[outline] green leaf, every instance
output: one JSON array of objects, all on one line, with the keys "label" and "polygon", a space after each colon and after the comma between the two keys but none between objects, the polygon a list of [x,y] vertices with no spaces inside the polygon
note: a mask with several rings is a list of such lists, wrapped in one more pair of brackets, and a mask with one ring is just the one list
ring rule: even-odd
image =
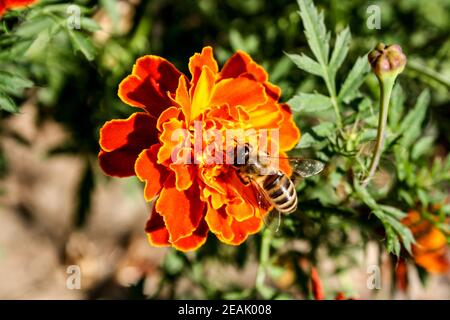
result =
[{"label": "green leaf", "polygon": [[425,136],[421,138],[413,145],[413,147],[411,153],[411,159],[416,160],[422,156],[428,154],[426,153],[430,153],[432,149],[434,144],[435,138],[434,136]]},{"label": "green leaf", "polygon": [[379,205],[380,208],[385,212],[391,215],[397,219],[401,219],[405,217],[407,215],[404,212],[394,207],[386,205]]},{"label": "green leaf", "polygon": [[330,62],[329,66],[330,74],[334,77],[338,69],[339,69],[346,57],[350,46],[351,36],[349,28],[347,27],[337,35],[334,49],[332,53]]},{"label": "green leaf", "polygon": [[393,129],[398,127],[401,121],[404,111],[405,94],[400,84],[397,83],[394,87],[392,92],[390,105],[389,116],[388,118],[389,122],[389,126]]},{"label": "green leaf", "polygon": [[326,110],[332,107],[332,103],[330,98],[326,96],[316,93],[312,94],[306,93],[300,93],[289,100],[288,103],[294,111],[304,113],[312,113],[321,111]]},{"label": "green leaf", "polygon": [[11,99],[8,95],[1,91],[0,92],[0,109],[13,113],[17,113],[19,111],[13,99]]},{"label": "green leaf", "polygon": [[29,80],[5,71],[0,71],[0,89],[7,91],[16,92],[24,88],[28,88],[33,86],[33,82]]},{"label": "green leaf", "polygon": [[306,133],[302,135],[302,136],[299,143],[297,144],[296,148],[303,149],[308,148],[315,144],[316,142],[316,141],[312,135],[308,133]]},{"label": "green leaf", "polygon": [[300,69],[312,74],[319,76],[323,76],[323,72],[320,65],[315,61],[311,58],[306,55],[302,54],[298,55],[299,54],[291,54],[285,53],[296,65]]},{"label": "green leaf", "polygon": [[99,24],[94,20],[90,18],[85,17],[81,17],[80,21],[80,25],[81,29],[90,32],[95,32],[101,30],[101,28]]},{"label": "green leaf", "polygon": [[300,10],[299,14],[300,14],[305,31],[304,31],[309,45],[317,60],[322,66],[326,66],[328,64],[329,50],[329,46],[330,34],[327,32],[324,21],[323,11],[319,13],[311,0],[298,0]]},{"label": "green leaf", "polygon": [[323,122],[313,127],[312,130],[317,136],[322,137],[327,137],[333,134],[335,130],[335,124],[332,122]]},{"label": "green leaf", "polygon": [[72,30],[68,30],[69,35],[73,46],[75,50],[81,51],[86,58],[86,59],[90,61],[94,60],[96,53],[96,49],[89,37],[85,36],[82,32]]},{"label": "green leaf", "polygon": [[353,100],[357,93],[359,88],[362,84],[366,75],[370,70],[369,64],[367,60],[367,56],[363,56],[358,58],[355,64],[352,68],[344,82],[340,90],[338,97],[339,102],[343,102],[348,103]]},{"label": "green leaf", "polygon": [[398,131],[399,134],[403,135],[399,143],[404,147],[409,147],[422,133],[421,126],[426,114],[426,112],[430,99],[430,94],[428,89],[425,89],[419,96],[415,106],[406,116],[404,120],[401,124]]}]

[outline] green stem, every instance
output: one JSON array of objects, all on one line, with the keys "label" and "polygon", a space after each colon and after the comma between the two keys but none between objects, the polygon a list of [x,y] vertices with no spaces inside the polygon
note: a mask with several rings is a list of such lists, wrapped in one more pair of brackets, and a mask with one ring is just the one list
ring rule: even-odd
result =
[{"label": "green stem", "polygon": [[261,246],[260,250],[259,263],[256,279],[255,286],[257,290],[261,292],[265,285],[264,285],[266,277],[266,269],[269,263],[270,253],[270,244],[272,236],[271,231],[266,228],[262,234]]},{"label": "green stem", "polygon": [[338,103],[334,81],[330,78],[326,68],[324,66],[323,70],[323,74],[324,74],[323,78],[325,82],[327,88],[329,92],[331,101],[332,101],[332,105],[334,109],[336,116],[336,120],[338,127],[338,128],[342,128],[343,124],[342,122],[342,118],[340,113]]},{"label": "green stem", "polygon": [[384,79],[379,79],[380,89],[380,108],[378,126],[376,144],[372,160],[370,166],[369,173],[365,180],[362,182],[362,186],[366,187],[373,177],[376,171],[380,161],[383,149],[385,137],[386,133],[385,134],[386,129],[390,98],[395,81],[396,77],[391,76]]}]

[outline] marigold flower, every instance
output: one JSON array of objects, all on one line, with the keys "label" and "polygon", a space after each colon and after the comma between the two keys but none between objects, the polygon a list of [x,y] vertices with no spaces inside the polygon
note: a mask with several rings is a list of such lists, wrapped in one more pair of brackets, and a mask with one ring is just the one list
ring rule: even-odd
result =
[{"label": "marigold flower", "polygon": [[34,3],[38,1],[36,0],[0,0],[0,16],[1,16],[8,10],[21,7],[25,7],[26,6]]},{"label": "marigold flower", "polygon": [[416,240],[416,244],[412,246],[412,251],[415,263],[431,273],[436,273],[440,274],[450,272],[450,263],[447,257],[448,249],[447,240],[445,234],[435,227],[432,222],[426,219],[418,212],[414,210],[410,210],[407,216],[403,219],[402,223],[410,228]]},{"label": "marigold flower", "polygon": [[[227,164],[209,163],[195,149],[197,127],[199,123],[203,140],[199,151],[205,151],[209,145],[220,144],[216,138],[206,135],[207,130],[214,129],[224,135],[227,129],[254,129],[256,137],[261,129],[280,129],[276,152],[272,150],[273,155],[282,156],[296,145],[301,135],[294,122],[289,106],[278,102],[282,90],[268,81],[268,73],[244,52],[239,51],[228,60],[220,72],[211,47],[205,47],[201,53],[197,53],[189,59],[190,80],[162,57],[148,55],[138,59],[131,74],[123,80],[119,87],[119,96],[126,104],[143,109],[126,119],[108,121],[101,129],[99,163],[105,173],[112,176],[123,177],[135,175],[145,183],[144,196],[148,202],[156,200],[146,227],[149,242],[156,246],[171,246],[179,250],[185,251],[197,249],[205,242],[209,231],[226,244],[239,245],[250,235],[260,231],[266,210],[260,207],[251,186],[243,184],[233,167]],[[279,167],[287,173],[290,169],[288,163],[282,160]]]}]

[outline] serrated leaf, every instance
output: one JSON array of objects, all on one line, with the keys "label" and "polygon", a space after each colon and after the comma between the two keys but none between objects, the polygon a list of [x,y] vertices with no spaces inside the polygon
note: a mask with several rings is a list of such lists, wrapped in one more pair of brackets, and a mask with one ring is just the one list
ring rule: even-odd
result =
[{"label": "serrated leaf", "polygon": [[401,145],[405,147],[409,147],[422,133],[421,126],[426,114],[426,112],[430,99],[430,94],[428,89],[425,89],[419,96],[417,101],[414,107],[406,116],[400,126],[398,132],[399,134],[403,135],[400,141]]},{"label": "serrated leaf", "polygon": [[96,49],[89,37],[88,37],[81,32],[72,30],[68,30],[69,35],[73,46],[75,50],[82,52],[86,59],[90,61],[94,60],[96,53]]},{"label": "serrated leaf", "polygon": [[329,68],[331,76],[334,77],[338,69],[339,69],[346,57],[350,46],[351,36],[349,28],[347,27],[337,35],[335,46],[330,59]]},{"label": "serrated leaf", "polygon": [[311,0],[298,0],[298,2],[300,9],[299,15],[300,14],[305,31],[304,32],[306,36],[309,46],[314,54],[317,60],[322,66],[326,66],[328,64],[329,50],[329,46],[330,34],[327,32],[324,21],[323,11],[319,13]]},{"label": "serrated leaf", "polygon": [[0,109],[13,113],[17,113],[19,111],[13,99],[11,99],[8,95],[3,92],[0,91]]},{"label": "serrated leaf", "polygon": [[380,208],[385,212],[391,215],[397,219],[401,219],[405,217],[407,215],[404,212],[394,207],[386,205],[379,205]]},{"label": "serrated leaf", "polygon": [[326,110],[332,107],[332,102],[330,98],[326,96],[316,93],[312,94],[306,93],[300,93],[289,100],[288,103],[294,111],[305,113],[312,113],[321,111]]},{"label": "serrated leaf", "polygon": [[349,103],[355,96],[359,88],[362,84],[366,75],[370,71],[370,67],[366,56],[361,56],[363,57],[359,57],[349,73],[342,86],[339,92],[338,99],[341,102]]},{"label": "serrated leaf", "polygon": [[290,54],[286,53],[286,54],[295,64],[300,69],[312,74],[319,76],[323,76],[323,73],[320,65],[315,61],[311,58],[306,55],[302,54],[298,55],[299,54]]},{"label": "serrated leaf", "polygon": [[21,89],[28,88],[33,86],[33,82],[32,81],[13,74],[5,71],[0,71],[0,89],[7,91],[16,92]]}]

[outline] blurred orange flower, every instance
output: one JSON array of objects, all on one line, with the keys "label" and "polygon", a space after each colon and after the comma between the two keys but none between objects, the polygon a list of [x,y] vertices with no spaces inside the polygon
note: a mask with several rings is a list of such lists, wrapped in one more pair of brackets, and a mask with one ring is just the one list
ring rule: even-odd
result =
[{"label": "blurred orange flower", "polygon": [[414,210],[410,210],[407,216],[403,219],[402,223],[410,228],[416,240],[416,244],[412,246],[412,251],[415,263],[431,273],[445,273],[450,271],[450,263],[448,259],[448,249],[447,240],[445,234],[435,227],[432,222],[426,219],[418,212]]},{"label": "blurred orange flower", "polygon": [[21,7],[25,7],[26,6],[34,3],[38,1],[39,0],[0,0],[0,16],[1,16],[8,10]]},{"label": "blurred orange flower", "polygon": [[[259,206],[252,187],[242,184],[233,166],[207,162],[195,149],[196,127],[200,122],[203,142],[200,148],[203,152],[210,144],[218,144],[217,137],[209,137],[206,130],[214,129],[224,135],[227,129],[255,129],[257,136],[260,129],[279,129],[276,155],[285,156],[285,152],[293,148],[300,138],[300,133],[293,120],[289,107],[278,102],[282,90],[268,81],[268,73],[244,52],[239,51],[228,60],[220,72],[211,47],[206,47],[191,57],[189,63],[190,79],[177,70],[175,66],[163,58],[156,56],[145,56],[138,59],[131,74],[119,85],[119,96],[126,104],[143,109],[126,119],[109,121],[101,128],[99,161],[102,169],[108,175],[122,177],[135,175],[145,183],[144,196],[147,201],[156,200],[146,230],[150,244],[157,246],[170,246],[183,251],[198,249],[205,241],[210,230],[222,242],[233,245],[241,244],[250,235],[259,231],[266,211]],[[286,161],[280,161],[280,167],[288,173],[290,169]],[[194,164],[187,162],[193,158]]]}]

